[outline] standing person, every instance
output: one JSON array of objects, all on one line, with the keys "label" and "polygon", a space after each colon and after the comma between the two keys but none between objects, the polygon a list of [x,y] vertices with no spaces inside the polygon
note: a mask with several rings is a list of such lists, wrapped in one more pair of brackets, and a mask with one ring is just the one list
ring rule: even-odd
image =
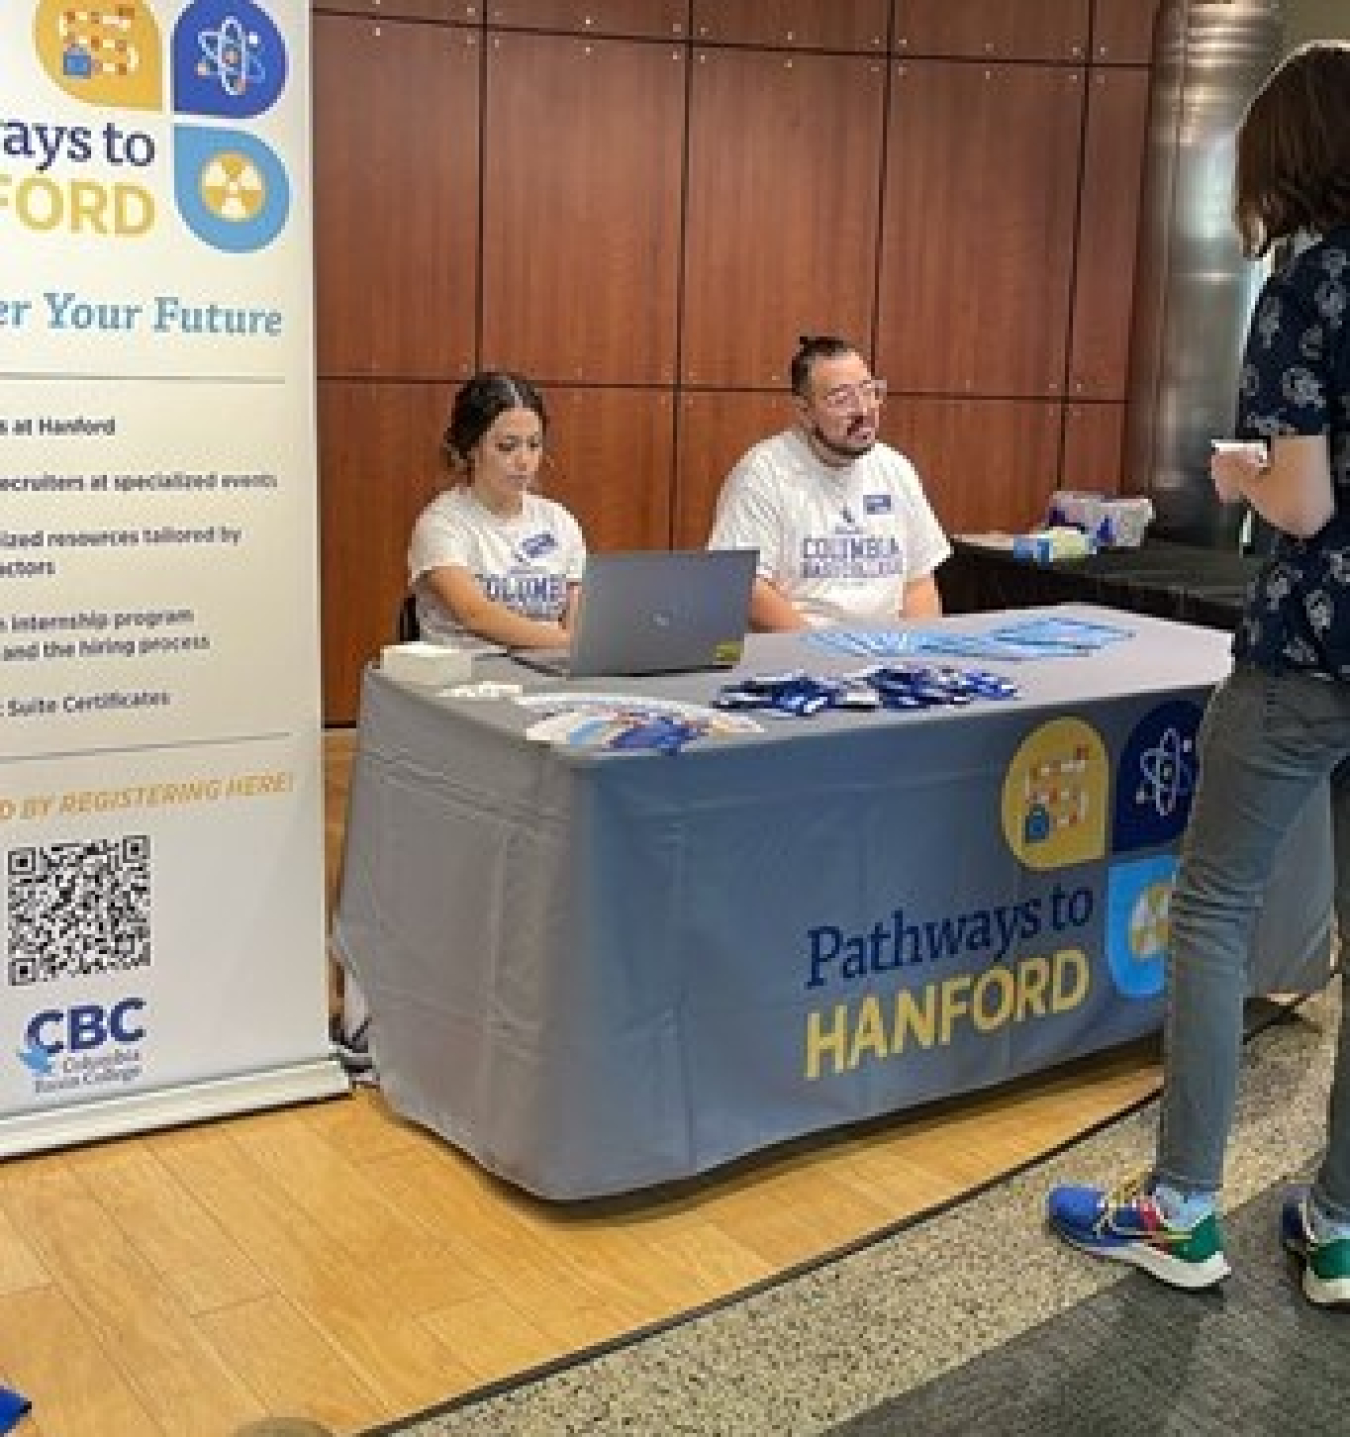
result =
[{"label": "standing person", "polygon": [[797,425],[756,444],[737,464],[722,487],[708,547],[758,548],[760,561],[749,610],[753,628],[764,631],[794,630],[857,621],[893,621],[901,617],[931,617],[942,611],[933,573],[952,550],[925,496],[920,477],[907,458],[878,440],[880,412],[886,389],[854,346],[834,336],[803,337],[790,366]]},{"label": "standing person", "polygon": [[530,381],[510,372],[484,371],[467,381],[456,395],[441,448],[456,482],[428,504],[415,523],[409,547],[408,566],[421,635],[429,641],[459,647],[478,639],[514,648],[565,646],[586,553],[580,526],[564,506],[531,491],[543,457],[547,418],[542,398]]},{"label": "standing person", "polygon": [[[1330,782],[1339,934],[1343,953],[1350,925],[1350,44],[1316,41],[1288,55],[1251,101],[1238,132],[1234,216],[1245,254],[1259,258],[1280,240],[1311,241],[1264,284],[1248,330],[1237,401],[1237,432],[1255,452],[1216,452],[1210,470],[1222,501],[1244,499],[1280,534],[1254,585],[1233,643],[1234,669],[1211,699],[1200,735],[1200,776],[1171,904],[1164,1078],[1155,1164],[1144,1180],[1112,1192],[1090,1187],[1061,1187],[1048,1195],[1048,1221],[1067,1242],[1098,1255],[1136,1265],[1183,1289],[1209,1286],[1229,1274],[1217,1207],[1239,1073],[1246,957],[1261,899],[1280,842],[1313,792]],[[1350,1020],[1342,1019],[1329,1107],[1327,1145],[1312,1185],[1289,1194],[1282,1213],[1282,1242],[1303,1262],[1303,1293],[1316,1305],[1350,1304]]]}]

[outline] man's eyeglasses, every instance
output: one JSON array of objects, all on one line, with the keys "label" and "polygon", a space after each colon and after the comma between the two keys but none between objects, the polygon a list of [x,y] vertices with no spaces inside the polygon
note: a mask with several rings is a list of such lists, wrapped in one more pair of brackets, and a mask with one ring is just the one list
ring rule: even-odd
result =
[{"label": "man's eyeglasses", "polygon": [[837,386],[819,396],[817,402],[827,411],[837,414],[847,413],[856,408],[864,408],[884,402],[887,390],[886,382],[880,378],[854,384]]}]

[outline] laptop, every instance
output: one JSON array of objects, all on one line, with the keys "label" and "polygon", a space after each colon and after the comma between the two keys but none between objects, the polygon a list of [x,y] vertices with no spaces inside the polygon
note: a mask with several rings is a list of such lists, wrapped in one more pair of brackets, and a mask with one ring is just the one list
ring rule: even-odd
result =
[{"label": "laptop", "polygon": [[698,550],[645,550],[595,553],[587,556],[570,647],[566,649],[521,649],[512,651],[513,660],[541,672],[567,677],[626,676],[703,671],[733,667],[740,659],[749,622],[749,603],[759,555],[756,549],[702,549]]}]

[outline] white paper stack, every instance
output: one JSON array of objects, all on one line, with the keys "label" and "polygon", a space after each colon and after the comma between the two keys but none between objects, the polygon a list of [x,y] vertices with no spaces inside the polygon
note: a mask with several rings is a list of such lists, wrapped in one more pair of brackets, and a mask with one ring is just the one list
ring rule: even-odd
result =
[{"label": "white paper stack", "polygon": [[440,687],[465,681],[472,676],[472,656],[464,651],[435,645],[422,640],[383,647],[381,657],[381,668],[389,676],[400,681],[421,686]]}]

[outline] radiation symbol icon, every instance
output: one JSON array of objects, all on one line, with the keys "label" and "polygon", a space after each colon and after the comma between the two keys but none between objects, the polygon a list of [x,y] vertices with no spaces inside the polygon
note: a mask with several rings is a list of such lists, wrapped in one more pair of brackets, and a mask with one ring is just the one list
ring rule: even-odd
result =
[{"label": "radiation symbol icon", "polygon": [[1112,864],[1108,881],[1106,953],[1113,986],[1119,994],[1134,999],[1152,999],[1164,992],[1165,968],[1170,936],[1170,912],[1177,862],[1175,855],[1163,854],[1144,859]]},{"label": "radiation symbol icon", "polygon": [[285,167],[269,145],[246,133],[179,125],[174,129],[174,167],[175,193],[179,214],[192,232],[219,251],[238,254],[255,252],[270,243],[284,229],[290,209],[290,189]]},{"label": "radiation symbol icon", "polygon": [[1135,959],[1140,962],[1157,961],[1167,948],[1171,885],[1167,883],[1153,883],[1144,888],[1139,894],[1134,904],[1129,923],[1129,945]]},{"label": "radiation symbol icon", "polygon": [[216,154],[203,167],[200,173],[198,187],[201,200],[206,209],[218,219],[232,223],[240,223],[252,220],[262,211],[267,199],[266,183],[257,166],[244,155],[229,151]]}]

